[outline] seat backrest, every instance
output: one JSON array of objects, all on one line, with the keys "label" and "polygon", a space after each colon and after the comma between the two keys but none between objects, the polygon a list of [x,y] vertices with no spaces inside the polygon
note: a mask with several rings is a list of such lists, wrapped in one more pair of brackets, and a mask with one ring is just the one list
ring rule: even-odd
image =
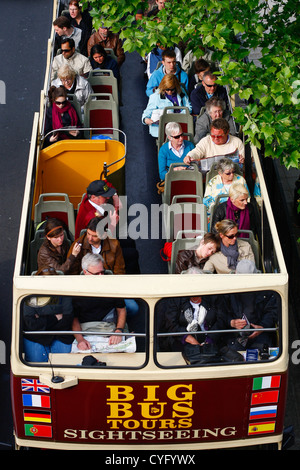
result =
[{"label": "seat backrest", "polygon": [[88,80],[94,92],[94,93],[111,94],[117,105],[119,104],[118,91],[118,87],[117,80],[113,74],[112,70],[95,69],[89,72]]},{"label": "seat backrest", "polygon": [[113,49],[111,48],[104,48],[108,56],[112,58],[117,62],[118,59]]},{"label": "seat backrest", "polygon": [[196,237],[203,237],[206,232],[204,231],[195,230],[194,232],[189,231],[186,233],[190,238],[185,238],[185,231],[179,231],[176,238],[172,244],[171,259],[168,264],[168,268],[169,274],[175,274],[177,256],[180,251],[185,250],[189,250],[198,247],[200,240]]},{"label": "seat backrest", "polygon": [[255,264],[257,269],[260,269],[261,264],[260,261],[260,249],[258,241],[255,238],[253,231],[249,230],[245,230],[241,229],[241,230],[237,231],[242,234],[246,234],[249,236],[247,237],[241,237],[240,235],[239,239],[242,240],[247,241],[251,246],[255,259]]},{"label": "seat backrest", "polygon": [[[159,124],[157,144],[158,151],[163,144],[166,140],[165,127],[168,122],[176,122],[180,124],[182,128],[183,133],[185,134],[183,138],[187,140],[190,135],[193,139],[194,133],[194,128],[193,117],[190,113],[188,108],[183,106],[172,106],[168,107],[165,107],[161,116],[160,115]],[[181,111],[176,113],[175,114],[174,110]]]},{"label": "seat backrest", "polygon": [[[87,139],[92,135],[101,133],[103,135],[114,136],[114,139],[118,140],[118,133],[111,130],[111,128],[119,129],[119,121],[118,106],[110,94],[101,94],[91,94],[84,106],[84,127],[89,128],[95,128],[91,131],[85,131]],[[97,97],[98,99],[93,99],[93,97]],[[103,131],[98,129],[103,129]]]},{"label": "seat backrest", "polygon": [[166,216],[165,225],[165,238],[169,241],[173,242],[177,237],[178,233],[181,231],[185,231],[187,238],[192,238],[191,234],[197,231],[202,231],[207,232],[207,210],[205,204],[191,203],[177,203],[169,206]]},{"label": "seat backrest", "polygon": [[68,94],[68,99],[72,104],[76,111],[81,121],[81,115],[82,115],[81,111],[81,107],[75,94]]},{"label": "seat backrest", "polygon": [[[198,169],[197,164],[193,163],[192,165],[185,165],[181,163],[172,163],[165,177],[165,182],[163,196],[162,196],[164,204],[171,204],[174,197],[177,196],[177,202],[179,202],[178,196],[185,195],[181,202],[192,202],[197,200],[189,197],[192,195],[203,197],[203,180],[202,173]],[[186,170],[175,170],[179,166],[186,166]]]},{"label": "seat backrest", "polygon": [[47,218],[57,218],[63,222],[68,228],[70,234],[74,239],[75,233],[75,217],[73,204],[69,200],[68,194],[62,193],[44,193],[39,196],[38,202],[35,206],[34,211],[34,225],[35,227],[41,222]]},{"label": "seat backrest", "polygon": [[[212,223],[213,218],[213,214],[215,209],[221,202],[225,202],[229,197],[229,195],[227,194],[221,194],[217,195],[214,201],[210,206],[210,222]],[[210,231],[212,231],[212,224],[210,227]]]}]

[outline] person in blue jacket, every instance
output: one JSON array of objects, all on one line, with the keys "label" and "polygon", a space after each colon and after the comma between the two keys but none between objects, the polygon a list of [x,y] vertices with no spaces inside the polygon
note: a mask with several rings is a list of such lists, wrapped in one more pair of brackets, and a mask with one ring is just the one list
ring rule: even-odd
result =
[{"label": "person in blue jacket", "polygon": [[[142,120],[143,124],[148,125],[150,134],[154,137],[158,137],[159,124],[159,120],[164,108],[175,106],[186,107],[190,113],[191,111],[191,105],[188,96],[182,90],[178,80],[174,74],[167,74],[162,79],[156,92],[149,97],[147,106],[142,115]],[[180,112],[182,111],[177,109],[173,112]]]},{"label": "person in blue jacket", "polygon": [[172,49],[169,48],[162,52],[162,65],[158,69],[153,72],[148,81],[146,88],[146,95],[149,97],[155,92],[159,85],[163,77],[167,74],[172,74],[176,76],[181,86],[187,94],[188,90],[188,77],[187,73],[182,70],[180,66],[176,61],[176,52]]},{"label": "person in blue jacket", "polygon": [[[162,145],[159,151],[158,155],[159,175],[161,180],[164,181],[165,180],[165,176],[169,169],[172,163],[178,163],[182,162],[184,167],[183,159],[186,154],[192,149],[194,148],[194,144],[188,140],[184,140],[184,137],[182,129],[179,123],[173,122],[166,123],[165,132],[167,136],[168,142]],[[178,169],[182,168],[180,165]]]}]

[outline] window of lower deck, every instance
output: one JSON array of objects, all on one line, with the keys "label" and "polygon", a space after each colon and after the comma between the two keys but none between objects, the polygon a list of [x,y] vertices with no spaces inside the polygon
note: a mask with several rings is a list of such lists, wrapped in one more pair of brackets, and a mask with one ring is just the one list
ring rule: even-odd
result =
[{"label": "window of lower deck", "polygon": [[[193,367],[212,365],[227,365],[239,363],[247,364],[259,361],[273,361],[281,354],[281,327],[282,309],[280,295],[274,291],[258,291],[256,292],[230,293],[221,295],[196,296],[191,299],[187,297],[166,298],[159,301],[155,308],[155,340],[156,362],[161,367]],[[235,322],[244,319],[243,323]]]},{"label": "window of lower deck", "polygon": [[[42,366],[57,365],[74,367],[79,366],[113,368],[139,368],[145,366],[147,355],[148,306],[144,300],[95,297],[79,297],[57,296],[47,297],[39,295],[27,296],[22,302],[20,310],[21,314],[20,349],[22,359],[28,364],[34,366],[38,363]],[[74,330],[74,318],[78,318],[80,327],[79,332],[84,340],[81,345],[89,349],[79,349]],[[126,306],[126,324],[123,332],[114,331],[118,323],[118,317]],[[111,345],[111,337],[121,339],[117,344]]]}]

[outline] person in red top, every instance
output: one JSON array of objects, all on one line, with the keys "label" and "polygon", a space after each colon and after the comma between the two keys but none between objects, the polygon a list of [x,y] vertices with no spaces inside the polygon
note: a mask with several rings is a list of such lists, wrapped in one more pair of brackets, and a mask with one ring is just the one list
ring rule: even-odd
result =
[{"label": "person in red top", "polygon": [[[114,212],[110,211],[110,224],[108,227],[113,231],[119,221],[119,216],[118,214],[120,202],[115,188],[111,184],[106,181],[96,180],[91,182],[87,188],[87,192],[84,196],[77,215],[75,227],[75,239],[77,239],[80,235],[81,230],[86,229],[89,221],[95,217],[103,216],[108,209],[114,208]],[[110,207],[105,207],[108,203]]]}]

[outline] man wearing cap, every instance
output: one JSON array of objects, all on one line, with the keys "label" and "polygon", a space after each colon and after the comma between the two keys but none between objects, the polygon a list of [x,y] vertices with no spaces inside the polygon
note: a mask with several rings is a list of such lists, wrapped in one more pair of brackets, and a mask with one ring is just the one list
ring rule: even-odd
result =
[{"label": "man wearing cap", "polygon": [[92,218],[104,215],[106,210],[105,205],[109,204],[111,198],[111,207],[113,206],[115,210],[110,215],[111,224],[109,228],[114,229],[118,223],[119,199],[115,188],[105,181],[100,180],[92,181],[87,188],[87,192],[84,196],[77,215],[75,227],[75,238],[80,237],[81,230],[85,229]]},{"label": "man wearing cap", "polygon": [[91,35],[88,41],[87,45],[88,57],[90,54],[91,49],[95,44],[99,44],[106,49],[113,49],[115,55],[117,59],[118,66],[120,67],[125,60],[125,53],[123,47],[122,42],[117,33],[113,33],[106,27],[103,22],[95,33]]}]

